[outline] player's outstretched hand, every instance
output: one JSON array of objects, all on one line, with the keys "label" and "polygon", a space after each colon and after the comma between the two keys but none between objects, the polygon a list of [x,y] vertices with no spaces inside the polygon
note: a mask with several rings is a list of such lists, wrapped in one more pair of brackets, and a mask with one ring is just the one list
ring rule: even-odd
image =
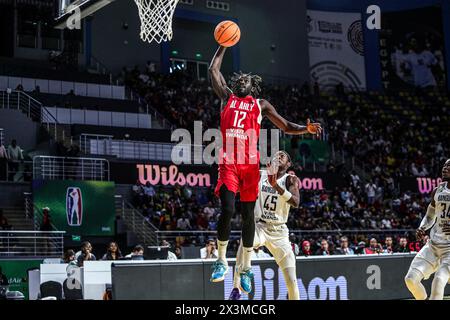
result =
[{"label": "player's outstretched hand", "polygon": [[307,129],[307,131],[311,134],[319,135],[321,134],[323,129],[322,128],[320,123],[311,123],[309,118],[308,120],[307,118],[307,125],[306,123]]},{"label": "player's outstretched hand", "polygon": [[270,162],[267,163],[267,168],[268,180],[269,184],[273,187],[275,187],[277,183],[277,179],[278,167],[279,165],[277,161],[273,161],[272,163]]},{"label": "player's outstretched hand", "polygon": [[422,241],[422,240],[426,234],[426,232],[422,229],[420,228],[416,230],[416,237],[418,241]]}]

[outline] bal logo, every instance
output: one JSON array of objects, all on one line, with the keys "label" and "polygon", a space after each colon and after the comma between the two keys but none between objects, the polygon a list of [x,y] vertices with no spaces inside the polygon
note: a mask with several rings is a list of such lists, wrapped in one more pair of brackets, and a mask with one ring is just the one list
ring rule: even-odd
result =
[{"label": "bal logo", "polygon": [[77,187],[68,187],[66,194],[66,212],[67,222],[69,226],[81,226],[83,218],[83,203],[81,189]]}]

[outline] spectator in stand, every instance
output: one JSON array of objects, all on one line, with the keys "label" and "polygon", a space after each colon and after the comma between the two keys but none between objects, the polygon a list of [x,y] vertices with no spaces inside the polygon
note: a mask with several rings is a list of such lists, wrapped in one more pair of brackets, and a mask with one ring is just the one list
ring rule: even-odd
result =
[{"label": "spectator in stand", "polygon": [[145,186],[143,188],[144,195],[146,199],[146,201],[150,201],[149,202],[152,200],[156,193],[154,187],[149,183],[151,182],[147,182]]},{"label": "spectator in stand", "polygon": [[360,178],[358,174],[354,171],[352,171],[350,175],[351,179],[352,187],[354,188],[358,188],[359,185],[361,181],[360,182]]},{"label": "spectator in stand", "polygon": [[322,255],[330,255],[332,254],[330,250],[329,249],[329,244],[327,240],[326,239],[322,239],[320,248],[316,251],[315,255],[319,256]]},{"label": "spectator in stand", "polygon": [[178,259],[182,259],[182,250],[181,246],[177,245],[175,249],[175,254],[177,258]]},{"label": "spectator in stand", "polygon": [[178,230],[182,230],[186,231],[187,230],[191,230],[192,228],[189,220],[186,215],[183,215],[182,217],[178,219],[177,224],[177,228]]},{"label": "spectator in stand", "polygon": [[15,90],[18,91],[24,91],[24,88],[22,84],[19,84],[17,85]]},{"label": "spectator in stand", "polygon": [[208,226],[208,221],[203,212],[199,212],[196,221],[196,225],[198,229],[199,230],[204,231],[202,230],[207,230]]},{"label": "spectator in stand", "polygon": [[341,199],[344,203],[348,200],[350,196],[350,192],[348,191],[346,187],[344,187],[340,194]]},{"label": "spectator in stand", "polygon": [[208,202],[208,203],[205,207],[203,211],[207,220],[209,220],[213,215],[214,217],[215,211],[213,207],[211,202]]},{"label": "spectator in stand", "polygon": [[210,238],[207,242],[205,247],[200,250],[200,255],[201,259],[217,259],[218,255],[218,250],[217,250],[215,241],[211,239]]},{"label": "spectator in stand", "polygon": [[18,172],[19,168],[19,163],[24,160],[22,150],[17,144],[17,142],[14,138],[8,148],[9,168],[10,173],[9,180],[13,182],[15,174]]},{"label": "spectator in stand", "polygon": [[393,241],[392,237],[391,236],[387,236],[385,239],[385,245],[383,249],[383,253],[390,254],[394,252]]},{"label": "spectator in stand", "polygon": [[309,241],[306,240],[302,242],[302,250],[300,255],[303,256],[310,256],[312,255],[311,246]]},{"label": "spectator in stand", "polygon": [[216,217],[212,216],[209,221],[208,228],[209,231],[216,231],[217,229],[217,222]]},{"label": "spectator in stand", "polygon": [[298,256],[300,254],[300,250],[299,247],[297,243],[297,238],[294,233],[291,233],[289,237],[290,242],[295,256]]},{"label": "spectator in stand", "polygon": [[89,241],[88,243],[87,241],[82,243],[80,252],[77,253],[77,264],[80,268],[81,267],[83,266],[85,261],[93,261],[97,260],[95,256],[92,252],[92,246]]},{"label": "spectator in stand", "polygon": [[372,180],[371,182],[367,183],[365,187],[367,202],[367,203],[369,206],[373,205],[375,198],[377,186],[376,185]]},{"label": "spectator in stand", "polygon": [[401,237],[399,241],[399,244],[395,251],[395,252],[402,253],[410,253],[410,249],[408,245],[408,242],[406,237]]},{"label": "spectator in stand", "polygon": [[133,185],[132,190],[132,192],[133,202],[136,207],[141,207],[144,202],[144,191],[142,186],[139,180],[137,180],[135,185]]},{"label": "spectator in stand", "polygon": [[340,247],[336,249],[336,254],[345,255],[354,255],[354,251],[349,246],[349,242],[347,237],[345,236],[344,236],[340,238]]},{"label": "spectator in stand", "polygon": [[417,176],[421,175],[419,173],[419,171],[415,163],[413,163],[415,162],[411,163],[410,170],[411,168],[411,173],[412,175],[417,177]]},{"label": "spectator in stand", "polygon": [[113,242],[110,242],[106,253],[103,256],[101,260],[111,261],[114,260],[118,260],[122,258],[123,257],[121,252],[116,242],[112,241]]},{"label": "spectator in stand", "polygon": [[177,255],[173,252],[171,250],[171,244],[165,239],[161,241],[161,247],[167,247],[168,249],[168,255],[167,260],[172,261],[178,260],[178,259]]},{"label": "spectator in stand", "polygon": [[70,249],[69,249],[65,251],[62,261],[62,263],[68,264],[71,263],[76,263],[75,258],[75,254],[74,250]]},{"label": "spectator in stand", "polygon": [[8,222],[7,218],[4,216],[3,209],[0,208],[0,229],[3,230],[11,230],[12,228],[12,227]]},{"label": "spectator in stand", "polygon": [[43,216],[42,223],[40,227],[40,231],[51,231],[53,230],[51,222],[50,212],[50,208],[46,207],[42,209]]},{"label": "spectator in stand", "polygon": [[141,245],[137,245],[131,250],[133,251],[129,254],[124,257],[133,260],[144,260],[144,247]]},{"label": "spectator in stand", "polygon": [[364,254],[365,254],[365,248],[366,244],[365,241],[360,241],[358,244],[357,249],[356,247],[355,253],[359,255]]},{"label": "spectator in stand", "polygon": [[7,165],[9,157],[8,158],[8,153],[5,147],[0,140],[0,181],[5,181],[7,178]]},{"label": "spectator in stand", "polygon": [[379,254],[383,252],[383,249],[380,244],[379,245],[377,239],[373,238],[371,238],[369,244],[370,244],[369,247],[365,248],[364,253],[367,254]]},{"label": "spectator in stand", "polygon": [[352,193],[351,192],[348,198],[345,202],[345,206],[350,209],[354,208],[356,205],[356,203],[354,197]]}]

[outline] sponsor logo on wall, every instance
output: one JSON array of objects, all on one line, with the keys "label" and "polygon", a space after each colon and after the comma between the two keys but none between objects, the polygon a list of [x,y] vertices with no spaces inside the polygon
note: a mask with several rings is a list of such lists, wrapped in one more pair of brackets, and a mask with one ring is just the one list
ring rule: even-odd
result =
[{"label": "sponsor logo on wall", "polygon": [[69,226],[81,226],[83,218],[83,201],[82,196],[81,189],[77,187],[68,187],[66,194],[66,212],[67,222]]},{"label": "sponsor logo on wall", "polygon": [[166,167],[158,165],[149,165],[137,164],[136,167],[138,171],[138,175],[140,183],[145,185],[148,181],[152,185],[169,185],[173,186],[177,184],[181,186],[189,185],[187,186],[210,187],[211,185],[211,177],[209,173],[191,173],[185,174],[179,171],[178,166],[174,165],[170,165],[169,167]]},{"label": "sponsor logo on wall", "polygon": [[441,182],[442,184],[442,179],[440,178],[435,179],[422,177],[418,177],[417,179],[416,177],[418,191],[422,194],[427,194],[433,191],[433,189],[437,187]]},{"label": "sponsor logo on wall", "polygon": [[335,12],[308,10],[307,20],[308,24],[307,28],[308,32],[310,64],[310,74],[312,82],[318,82],[320,86],[324,89],[334,88],[337,84],[342,83],[344,87],[357,88],[365,88],[365,72],[364,49],[361,14],[357,13]]},{"label": "sponsor logo on wall", "polygon": [[[300,300],[348,300],[347,280],[345,276],[331,277],[325,279],[320,277],[315,277],[308,282],[304,282],[302,278],[297,279],[300,296]],[[264,268],[260,265],[255,265],[251,267],[254,274],[254,293],[251,300],[286,300],[288,297],[288,292],[281,268]],[[224,284],[224,298],[227,299],[233,288],[233,277],[234,273],[231,269],[226,276]],[[246,295],[242,295],[241,299],[246,301],[250,298]],[[277,280],[274,279],[277,272],[278,274]]]},{"label": "sponsor logo on wall", "polygon": [[[309,177],[298,177],[299,187],[300,190],[324,190],[324,183],[322,179],[323,178]],[[289,174],[295,175],[295,171],[288,171]]]}]

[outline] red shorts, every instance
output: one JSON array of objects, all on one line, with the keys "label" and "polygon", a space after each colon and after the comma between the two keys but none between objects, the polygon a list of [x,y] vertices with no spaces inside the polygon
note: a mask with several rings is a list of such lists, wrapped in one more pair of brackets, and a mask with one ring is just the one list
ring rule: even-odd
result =
[{"label": "red shorts", "polygon": [[240,200],[244,202],[253,202],[257,200],[259,189],[260,173],[259,160],[257,164],[219,164],[219,169],[218,182],[214,192],[219,197],[219,192],[222,185],[226,186],[228,190],[234,193],[240,192]]}]

